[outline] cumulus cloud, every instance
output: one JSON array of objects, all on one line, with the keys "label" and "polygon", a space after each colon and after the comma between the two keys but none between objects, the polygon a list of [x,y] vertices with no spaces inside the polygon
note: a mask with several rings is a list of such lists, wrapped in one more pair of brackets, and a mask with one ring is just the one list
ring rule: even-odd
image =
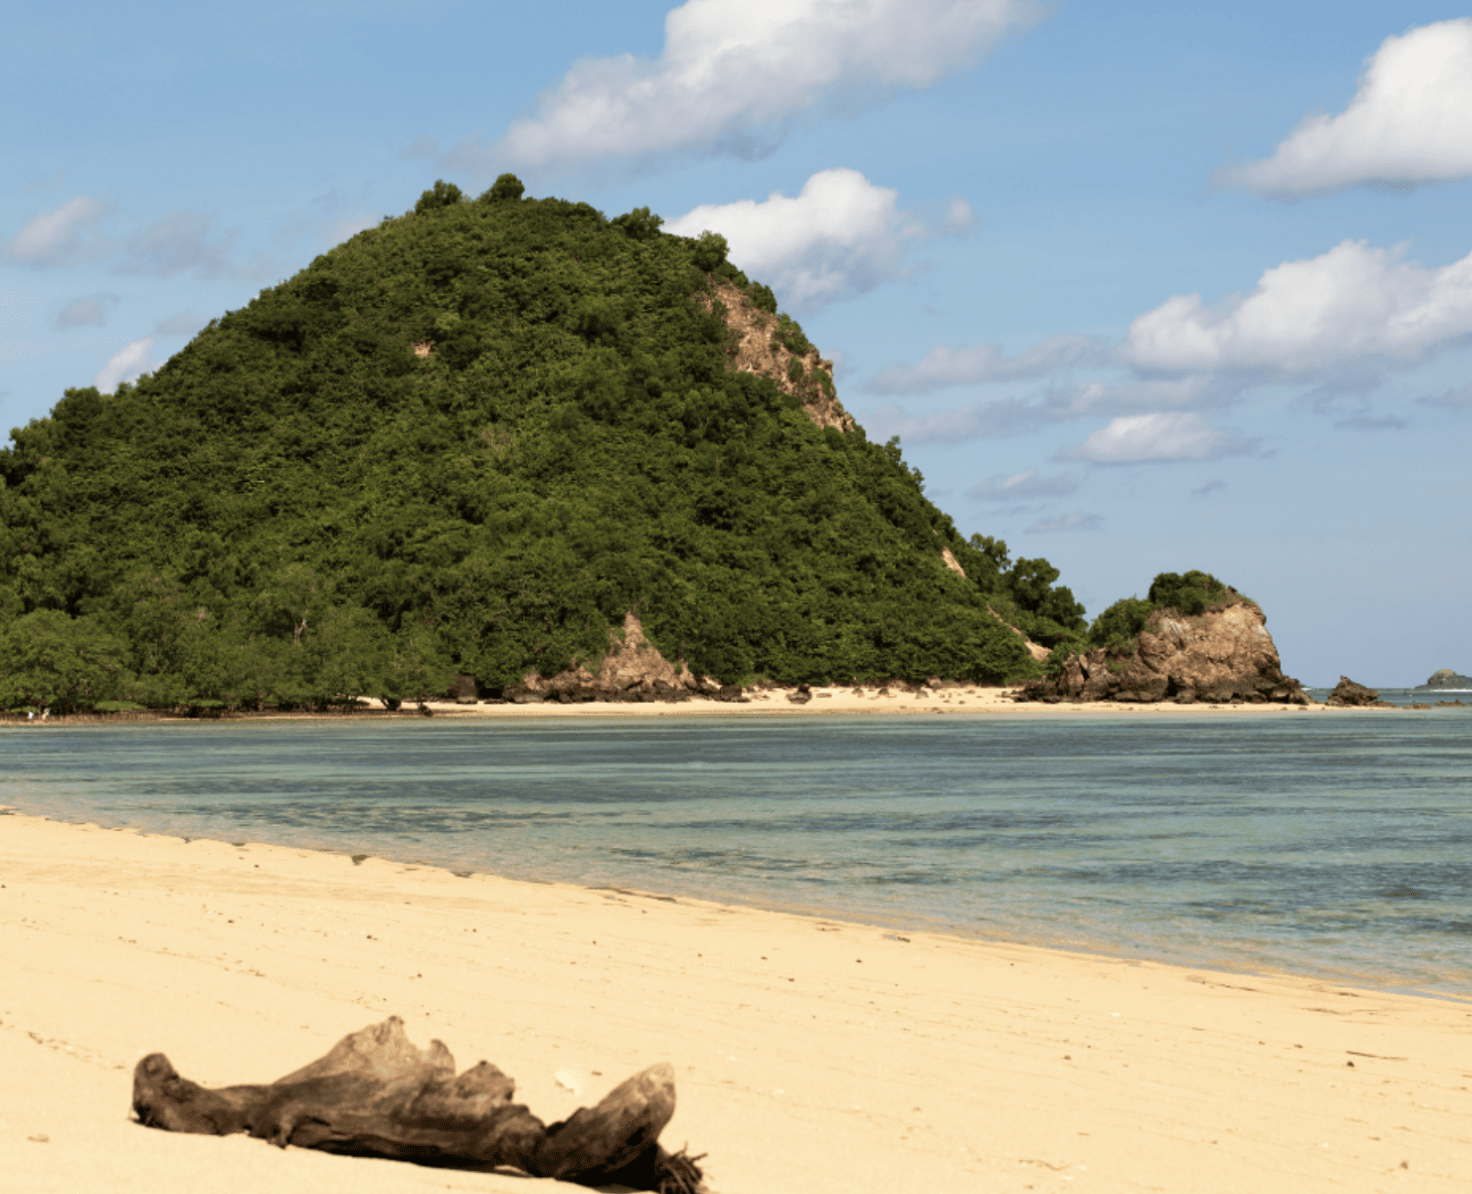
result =
[{"label": "cumulus cloud", "polygon": [[[904,89],[923,89],[973,64],[1010,32],[1030,28],[1044,13],[1038,0],[691,0],[666,15],[664,52],[654,60],[629,55],[583,59],[543,98],[537,115],[513,124],[492,152],[495,160],[517,168],[554,169],[610,160],[635,161],[673,152],[730,152],[750,157],[773,149],[792,120],[812,110],[852,112]],[[467,146],[459,155],[485,156],[477,146]]]},{"label": "cumulus cloud", "polygon": [[110,245],[96,232],[95,223],[109,211],[107,205],[80,194],[54,210],[42,213],[27,223],[5,248],[5,257],[12,261],[40,267],[61,267],[93,259],[106,253]]},{"label": "cumulus cloud", "polygon": [[113,393],[118,385],[135,379],[140,375],[155,369],[158,363],[152,360],[151,353],[155,340],[152,335],[130,343],[110,358],[93,380],[93,385],[103,393]]},{"label": "cumulus cloud", "polygon": [[1156,462],[1213,460],[1253,452],[1259,441],[1243,437],[1238,432],[1210,427],[1197,412],[1160,412],[1151,414],[1119,417],[1089,435],[1079,449],[1064,456],[1100,464],[1133,464]]},{"label": "cumulus cloud", "polygon": [[771,285],[786,306],[810,309],[872,288],[906,272],[908,254],[935,236],[958,232],[970,222],[970,207],[957,200],[939,226],[929,226],[897,206],[898,192],[872,183],[859,171],[839,167],[811,175],[796,198],[773,192],[766,201],[742,200],[724,205],[704,205],[664,224],[665,231],[692,237],[707,229],[727,237],[732,263]]},{"label": "cumulus cloud", "polygon": [[1094,531],[1102,528],[1103,520],[1099,515],[1076,512],[1042,519],[1025,528],[1026,533],[1048,533],[1078,531]]},{"label": "cumulus cloud", "polygon": [[102,327],[106,325],[108,314],[121,300],[119,295],[106,292],[98,292],[77,298],[66,304],[53,320],[53,326],[59,330],[88,326]]},{"label": "cumulus cloud", "polygon": [[228,253],[237,235],[233,230],[212,243],[207,240],[211,218],[197,211],[185,210],[167,215],[128,237],[118,272],[163,277],[189,272],[202,279],[210,279],[235,272],[228,260]]},{"label": "cumulus cloud", "polygon": [[1472,140],[1466,133],[1472,122],[1472,19],[1463,18],[1431,24],[1386,40],[1369,62],[1355,96],[1343,113],[1311,116],[1283,141],[1270,158],[1218,172],[1219,181],[1270,195],[1291,197],[1337,190],[1360,184],[1410,185],[1472,177]]},{"label": "cumulus cloud", "polygon": [[1050,477],[1041,477],[1035,468],[1007,476],[996,476],[978,483],[968,491],[968,496],[982,501],[1016,501],[1063,496],[1073,493],[1079,486],[1079,479],[1069,474],[1061,474]]},{"label": "cumulus cloud", "polygon": [[1069,368],[1100,364],[1107,360],[1108,350],[1096,340],[1085,336],[1059,335],[1046,339],[1016,356],[1007,357],[997,345],[937,346],[914,368],[894,366],[880,372],[870,382],[868,388],[879,393],[915,393],[959,386],[1016,381],[1044,377]]},{"label": "cumulus cloud", "polygon": [[1472,336],[1472,255],[1435,270],[1401,260],[1403,249],[1374,249],[1362,241],[1345,241],[1317,258],[1284,263],[1265,271],[1251,294],[1231,297],[1210,308],[1196,295],[1176,296],[1132,322],[1120,356],[1139,370],[1173,373],[1236,371],[1282,381],[1310,380],[1347,363],[1378,358],[1410,366],[1439,350],[1461,344]]}]

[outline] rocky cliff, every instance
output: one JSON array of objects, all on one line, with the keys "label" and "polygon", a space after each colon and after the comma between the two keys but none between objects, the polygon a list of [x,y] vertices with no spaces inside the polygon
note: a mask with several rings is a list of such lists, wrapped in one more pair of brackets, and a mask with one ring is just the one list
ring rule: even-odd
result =
[{"label": "rocky cliff", "polygon": [[1068,657],[1058,678],[1031,682],[1021,689],[1018,700],[1064,701],[1191,702],[1199,701],[1309,704],[1298,681],[1284,675],[1262,611],[1251,602],[1237,602],[1196,615],[1184,615],[1173,609],[1155,610],[1127,652],[1108,652],[1102,647]]}]

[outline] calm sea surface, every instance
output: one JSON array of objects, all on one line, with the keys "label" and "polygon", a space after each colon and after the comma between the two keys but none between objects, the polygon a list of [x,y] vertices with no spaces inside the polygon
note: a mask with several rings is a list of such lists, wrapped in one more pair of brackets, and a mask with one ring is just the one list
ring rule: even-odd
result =
[{"label": "calm sea surface", "polygon": [[620,719],[501,723],[445,720],[180,724],[0,730],[0,802],[26,812],[186,836],[303,845],[505,875],[654,891],[1191,964],[1288,971],[1472,999],[1472,709],[1314,716],[1033,719],[966,716]]}]

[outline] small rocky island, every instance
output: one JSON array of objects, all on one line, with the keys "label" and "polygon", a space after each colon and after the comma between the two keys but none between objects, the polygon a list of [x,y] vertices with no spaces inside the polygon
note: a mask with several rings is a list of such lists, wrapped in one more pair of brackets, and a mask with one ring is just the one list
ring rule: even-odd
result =
[{"label": "small rocky island", "polygon": [[1156,577],[1146,599],[1128,598],[1110,607],[1091,626],[1087,641],[1056,649],[1045,663],[1049,678],[1024,685],[1017,700],[1054,703],[1069,701],[1276,703],[1307,705],[1313,703],[1295,679],[1285,676],[1262,610],[1255,603],[1209,574],[1194,571],[1181,575],[1166,572]]},{"label": "small rocky island", "polygon": [[1417,686],[1416,691],[1459,690],[1472,690],[1472,677],[1460,674],[1449,668],[1442,668],[1433,673],[1423,685]]}]

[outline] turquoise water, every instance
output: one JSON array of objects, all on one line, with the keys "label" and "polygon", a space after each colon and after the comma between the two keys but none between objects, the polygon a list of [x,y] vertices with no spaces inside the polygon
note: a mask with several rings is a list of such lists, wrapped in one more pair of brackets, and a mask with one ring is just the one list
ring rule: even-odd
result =
[{"label": "turquoise water", "polygon": [[1245,970],[1279,969],[1377,986],[1472,998],[1472,709],[1418,713],[1061,719],[878,716],[484,721],[259,722],[19,729],[0,733],[0,802],[27,812],[185,836],[295,844],[517,877],[616,886],[1137,957]]}]

